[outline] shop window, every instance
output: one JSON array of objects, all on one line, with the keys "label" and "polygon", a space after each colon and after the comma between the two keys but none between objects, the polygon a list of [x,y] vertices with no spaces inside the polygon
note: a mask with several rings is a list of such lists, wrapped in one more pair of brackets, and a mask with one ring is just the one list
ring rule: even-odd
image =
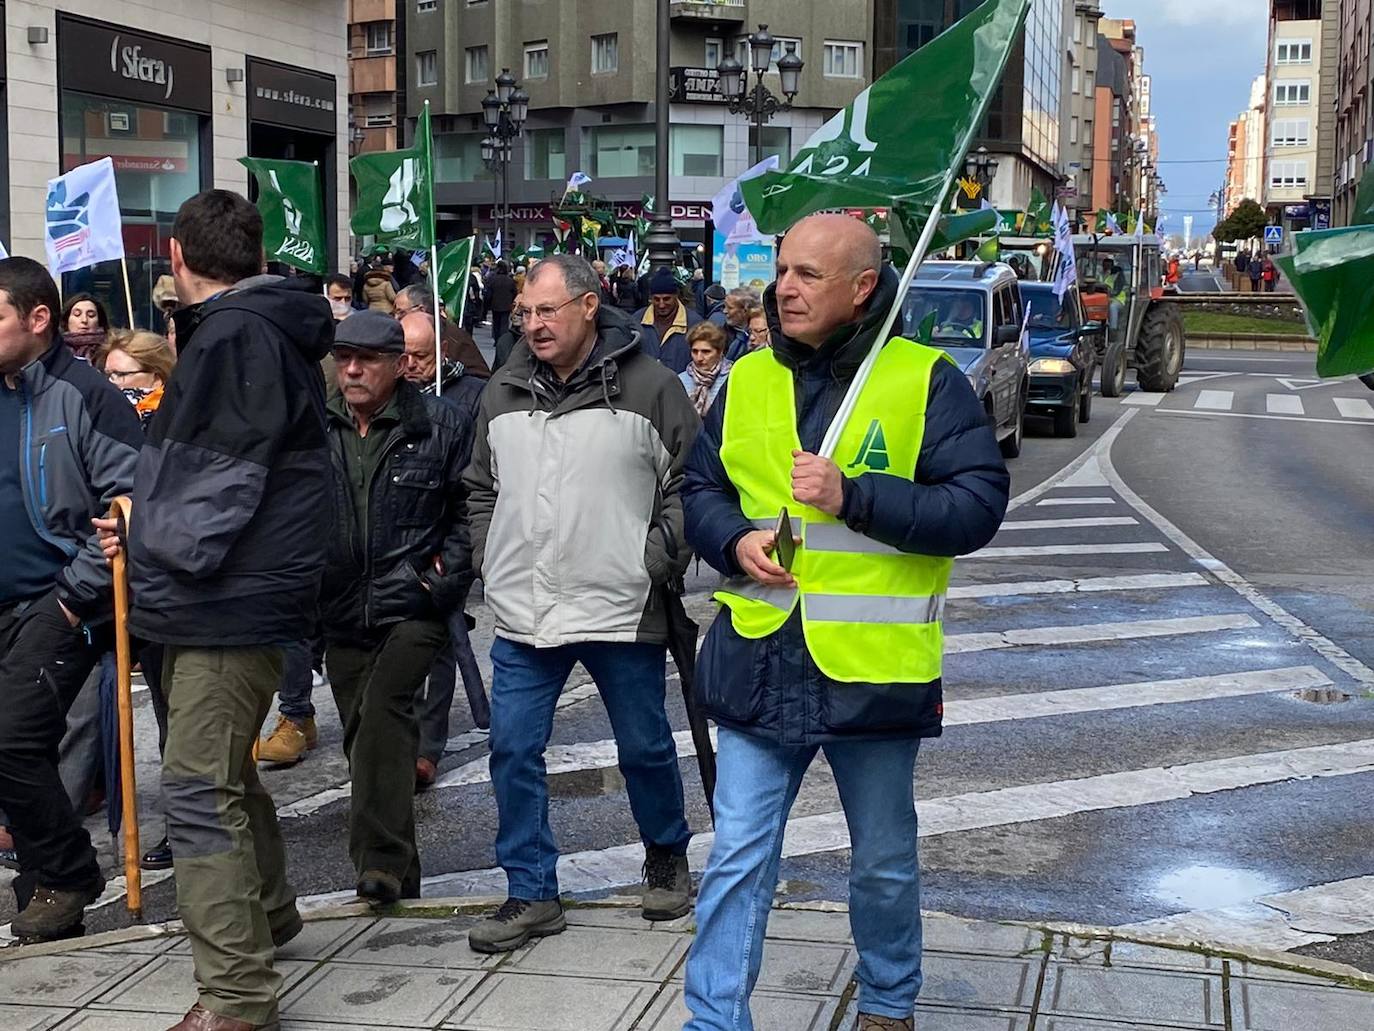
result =
[{"label": "shop window", "polygon": [[654,127],[647,125],[606,125],[590,128],[587,133],[588,145],[586,152],[590,153],[592,168],[587,172],[595,178],[650,176],[654,175]]},{"label": "shop window", "polygon": [[[791,145],[791,128],[784,126],[765,126],[762,130],[763,157],[778,156],[781,167],[787,167],[792,160]],[[749,129],[749,162],[753,162],[757,153],[759,137],[757,128],[751,125]]]},{"label": "shop window", "polygon": [[681,176],[718,177],[722,175],[723,129],[718,125],[673,125],[670,131],[670,175]]},{"label": "shop window", "polygon": [[565,129],[558,128],[527,130],[525,144],[525,171],[527,179],[544,179],[563,180],[567,178],[566,141]]},{"label": "shop window", "polygon": [[481,141],[487,134],[481,132],[464,134],[444,133],[434,136],[434,165],[436,179],[441,182],[470,182],[493,179],[493,174],[481,159]]}]

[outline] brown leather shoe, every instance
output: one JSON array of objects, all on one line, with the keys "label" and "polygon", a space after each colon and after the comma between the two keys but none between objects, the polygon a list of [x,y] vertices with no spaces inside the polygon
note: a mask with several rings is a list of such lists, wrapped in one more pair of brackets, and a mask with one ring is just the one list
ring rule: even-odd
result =
[{"label": "brown leather shoe", "polygon": [[863,1013],[859,1013],[856,1027],[856,1031],[914,1031],[915,1026],[914,1017],[904,1019]]},{"label": "brown leather shoe", "polygon": [[277,1019],[265,1024],[255,1024],[214,1014],[197,1003],[179,1022],[167,1031],[280,1031],[281,1025]]},{"label": "brown leather shoe", "polygon": [[432,787],[437,778],[437,767],[435,763],[427,758],[421,757],[416,760],[416,773],[415,792],[420,793]]}]

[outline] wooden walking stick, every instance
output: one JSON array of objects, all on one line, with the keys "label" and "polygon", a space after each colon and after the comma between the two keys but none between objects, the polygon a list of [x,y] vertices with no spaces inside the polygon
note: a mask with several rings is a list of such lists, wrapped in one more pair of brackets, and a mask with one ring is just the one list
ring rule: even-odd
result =
[{"label": "wooden walking stick", "polygon": [[[136,789],[132,701],[132,660],[128,626],[128,580],[127,547],[122,547],[113,560],[113,580],[117,681],[116,685],[120,755],[124,857],[127,908],[135,920],[142,919],[140,852]],[[121,541],[127,542],[131,511],[131,501],[127,496],[114,499],[109,515],[116,520]]]}]

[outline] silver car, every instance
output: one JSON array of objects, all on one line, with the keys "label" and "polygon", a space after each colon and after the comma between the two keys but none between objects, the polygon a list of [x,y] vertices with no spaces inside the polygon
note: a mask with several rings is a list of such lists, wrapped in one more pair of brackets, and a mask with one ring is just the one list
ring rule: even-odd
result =
[{"label": "silver car", "polygon": [[1004,456],[1012,459],[1020,454],[1024,437],[1024,419],[1029,393],[1029,349],[1025,313],[1015,273],[1005,264],[978,262],[926,262],[920,268],[902,307],[903,332],[906,337],[929,342],[947,352],[963,371],[986,410]]}]

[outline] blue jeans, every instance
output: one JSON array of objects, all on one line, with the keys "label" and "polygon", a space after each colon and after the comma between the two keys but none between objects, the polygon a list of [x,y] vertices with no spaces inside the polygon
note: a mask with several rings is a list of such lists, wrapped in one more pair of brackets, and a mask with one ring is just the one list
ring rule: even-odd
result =
[{"label": "blue jeans", "polygon": [[552,733],[556,702],[575,663],[581,662],[597,685],[609,716],[617,746],[619,768],[625,779],[631,808],[644,842],[685,855],[690,837],[684,814],[683,788],[671,729],[665,710],[665,646],[629,643],[586,643],[541,649],[497,637],[492,646],[493,677],[491,699],[490,767],[499,820],[495,849],[498,862],[506,872],[510,897],[542,901],[558,897],[557,869],[558,851],[550,828],[544,752]]},{"label": "blue jeans", "polygon": [[[784,829],[803,777],[819,748],[787,747],[721,726],[718,741],[718,779],[715,794],[715,839],[696,904],[697,935],[688,959],[684,996],[693,1016],[683,1031],[753,1031],[748,1003],[759,974],[767,923],[777,884]],[[919,739],[830,743],[822,746],[831,768],[844,810],[852,847],[849,884],[851,929],[858,951],[859,1011],[901,1019],[911,1017],[921,985],[922,940],[913,775]]]},{"label": "blue jeans", "polygon": [[313,647],[309,639],[283,643],[283,673],[279,691],[279,710],[281,715],[299,721],[315,718],[316,712],[312,700]]}]

